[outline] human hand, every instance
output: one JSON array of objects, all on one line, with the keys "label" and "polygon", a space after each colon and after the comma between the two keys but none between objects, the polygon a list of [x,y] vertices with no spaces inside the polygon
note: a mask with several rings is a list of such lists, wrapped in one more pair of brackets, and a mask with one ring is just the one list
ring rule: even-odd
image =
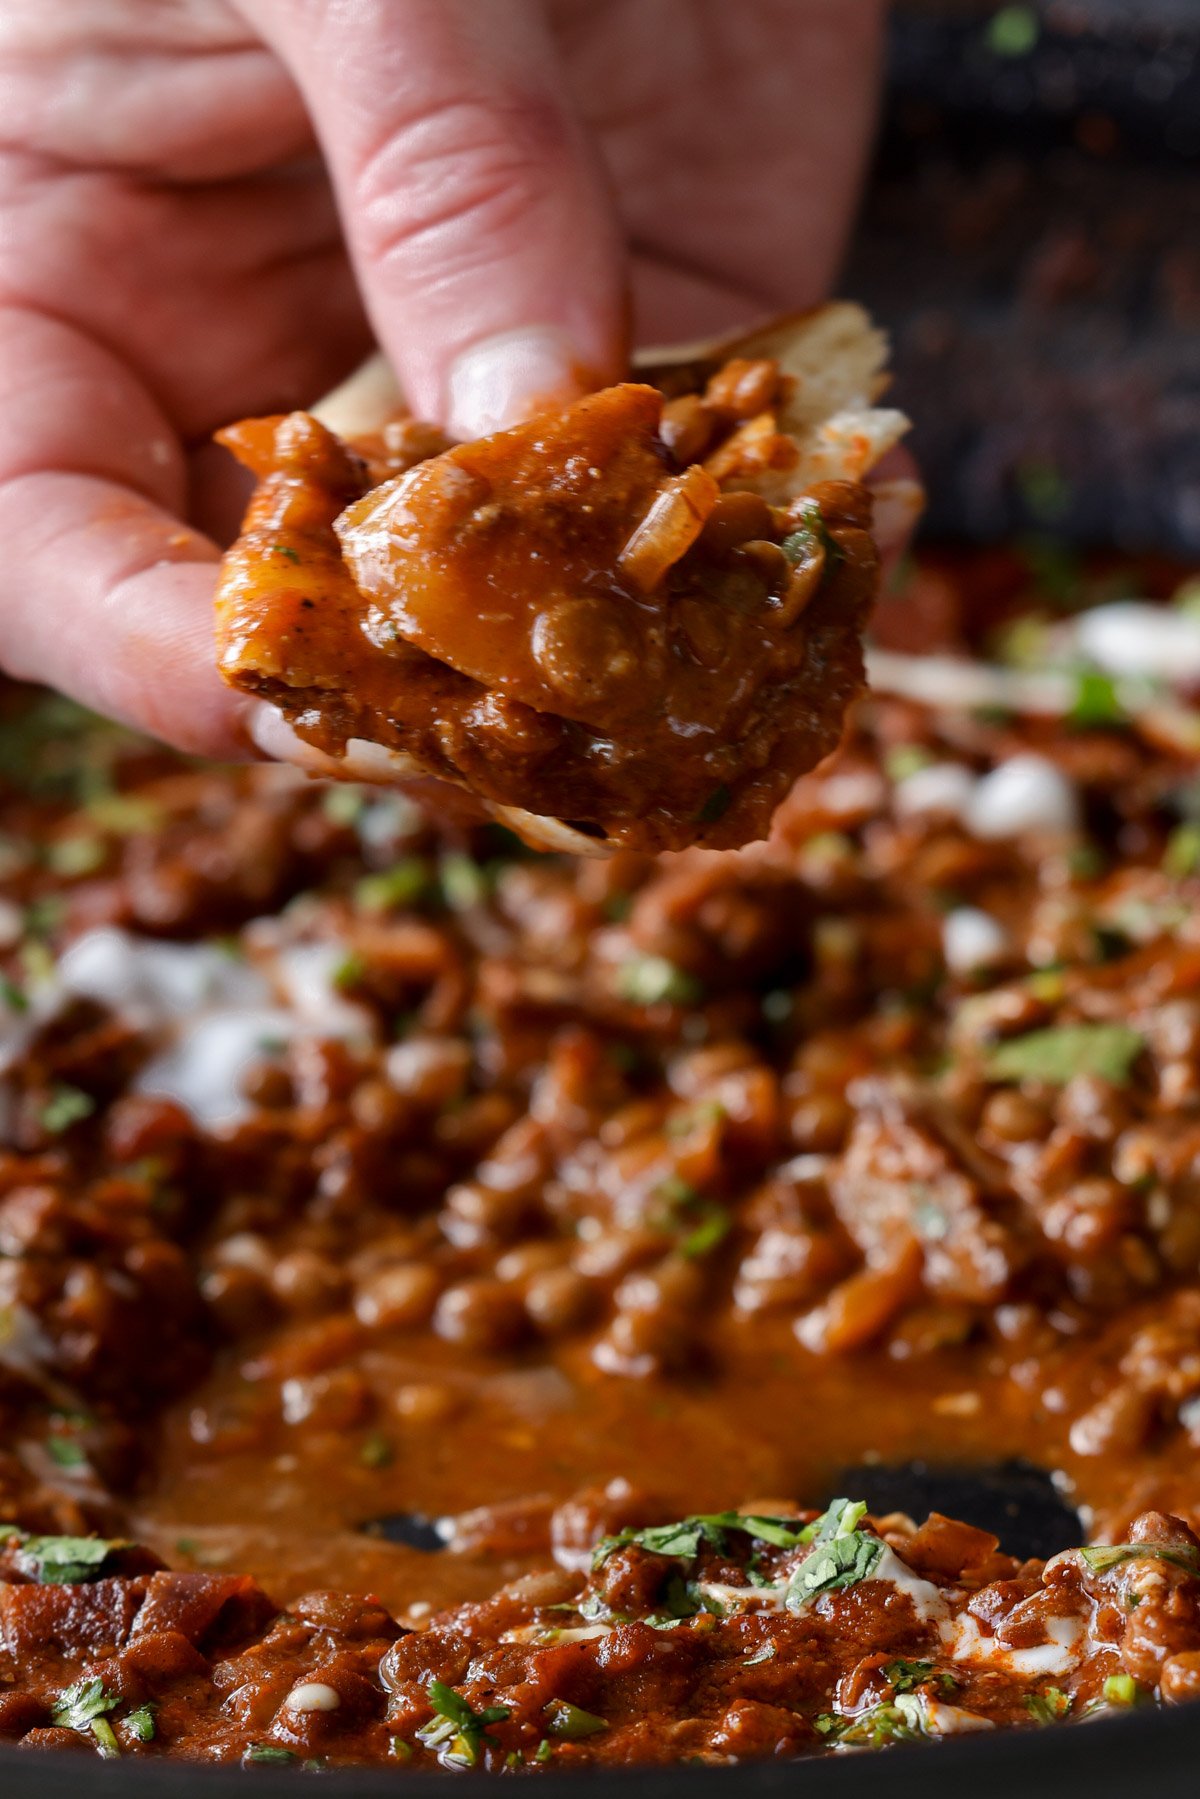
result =
[{"label": "human hand", "polygon": [[348,371],[375,337],[388,353],[414,409],[468,436],[512,421],[535,401],[620,375],[627,351],[629,282],[638,336],[660,341],[726,327],[759,312],[817,301],[829,287],[848,225],[874,112],[880,0],[873,0],[408,0],[25,0],[10,0],[0,38],[0,480],[0,662],[184,748],[216,756],[246,753],[238,700],[213,671],[211,606],[215,564],[240,495],[210,432],[233,417],[304,406]]}]

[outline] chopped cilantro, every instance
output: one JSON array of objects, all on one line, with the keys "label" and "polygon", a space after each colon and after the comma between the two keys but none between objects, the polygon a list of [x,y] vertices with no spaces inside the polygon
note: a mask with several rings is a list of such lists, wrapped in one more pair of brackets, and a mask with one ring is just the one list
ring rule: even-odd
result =
[{"label": "chopped cilantro", "polygon": [[249,1746],[242,1757],[243,1766],[262,1765],[284,1765],[294,1763],[298,1758],[294,1752],[283,1747],[269,1744],[257,1743]]},{"label": "chopped cilantro", "polygon": [[301,558],[294,547],[280,543],[270,546],[271,552],[298,564]]},{"label": "chopped cilantro", "polygon": [[986,1077],[994,1081],[1037,1080],[1061,1086],[1078,1074],[1094,1075],[1119,1086],[1128,1080],[1133,1064],[1145,1046],[1142,1034],[1122,1023],[1082,1023],[1038,1030],[1005,1041],[992,1050],[985,1067]]},{"label": "chopped cilantro", "polygon": [[120,836],[159,830],[168,817],[167,809],[156,801],[141,795],[113,792],[97,794],[86,802],[86,814],[98,828],[113,835]]},{"label": "chopped cilantro", "polygon": [[821,831],[806,839],[801,853],[806,861],[829,863],[844,860],[854,855],[856,848],[854,841],[845,833],[834,831]]},{"label": "chopped cilantro", "polygon": [[40,1119],[43,1128],[53,1135],[62,1134],[75,1124],[90,1116],[95,1110],[95,1100],[80,1089],[66,1083],[57,1083],[51,1091],[51,1095],[41,1110]]},{"label": "chopped cilantro", "polygon": [[948,1670],[938,1671],[933,1662],[899,1658],[883,1666],[882,1673],[896,1694],[910,1693],[922,1685],[935,1680],[945,1691],[953,1690],[958,1684],[956,1676]]},{"label": "chopped cilantro", "polygon": [[1028,976],[1024,984],[1027,991],[1036,998],[1048,1004],[1057,1004],[1065,995],[1065,979],[1063,970],[1059,967],[1048,966],[1037,970]]},{"label": "chopped cilantro", "polygon": [[454,911],[466,911],[479,907],[487,900],[490,885],[486,871],[471,857],[459,851],[442,856],[439,866],[439,876],[442,894],[446,904]]},{"label": "chopped cilantro", "polygon": [[337,784],[331,786],[322,797],[322,809],[326,818],[332,823],[347,828],[355,827],[367,806],[367,795],[360,786],[349,784]]},{"label": "chopped cilantro", "polygon": [[637,954],[629,958],[618,970],[616,984],[619,996],[633,1004],[647,1006],[663,1003],[682,1005],[697,1003],[702,996],[702,987],[695,977],[663,956],[648,954]]},{"label": "chopped cilantro", "polygon": [[374,1471],[389,1467],[394,1459],[394,1446],[390,1439],[381,1431],[374,1431],[367,1436],[362,1445],[359,1454],[359,1460],[362,1465]]},{"label": "chopped cilantro", "polygon": [[127,1546],[124,1540],[69,1536],[28,1536],[16,1531],[16,1556],[20,1570],[42,1585],[75,1584],[98,1578],[112,1554]]},{"label": "chopped cilantro", "polygon": [[1029,54],[1036,46],[1040,33],[1040,25],[1037,13],[1033,6],[1021,4],[1010,4],[1002,7],[988,20],[985,32],[985,39],[988,49],[995,55],[1007,58],[1021,57]]},{"label": "chopped cilantro", "polygon": [[654,1189],[654,1196],[663,1202],[666,1214],[661,1221],[664,1228],[672,1230],[681,1228],[683,1232],[677,1246],[681,1254],[691,1259],[701,1259],[723,1241],[733,1227],[733,1218],[727,1207],[699,1193],[696,1188],[676,1174],[669,1174]]},{"label": "chopped cilantro", "polygon": [[865,1503],[836,1498],[820,1518],[808,1527],[813,1548],[792,1574],[785,1599],[788,1611],[798,1612],[823,1594],[848,1587],[870,1576],[883,1553],[884,1545],[880,1539],[856,1528],[866,1511]]},{"label": "chopped cilantro", "polygon": [[1091,880],[1097,878],[1104,873],[1106,865],[1104,854],[1096,845],[1090,842],[1083,842],[1074,846],[1068,851],[1067,860],[1068,871],[1073,879],[1082,880]]},{"label": "chopped cilantro", "polygon": [[675,1172],[664,1177],[654,1189],[654,1197],[661,1200],[671,1211],[689,1208],[701,1198],[696,1188]]},{"label": "chopped cilantro", "polygon": [[21,1015],[28,1011],[30,1002],[23,989],[7,976],[0,976],[0,999],[8,1010]]},{"label": "chopped cilantro", "polygon": [[686,1561],[694,1560],[705,1543],[719,1552],[726,1548],[727,1532],[738,1531],[755,1540],[788,1549],[809,1542],[820,1521],[803,1527],[796,1520],[727,1511],[722,1513],[693,1515],[672,1523],[639,1529],[631,1528],[601,1540],[594,1553],[592,1566],[598,1568],[615,1550],[632,1545],[653,1553]]},{"label": "chopped cilantro", "polygon": [[725,1107],[716,1099],[697,1102],[667,1119],[665,1126],[666,1135],[673,1140],[686,1138],[701,1131],[718,1126],[723,1122],[726,1116]]},{"label": "chopped cilantro", "polygon": [[107,849],[102,838],[96,835],[74,834],[48,844],[44,852],[45,862],[52,872],[66,879],[80,878],[97,870],[106,861]]},{"label": "chopped cilantro", "polygon": [[1080,671],[1076,679],[1076,691],[1068,715],[1068,724],[1080,729],[1121,726],[1128,722],[1126,714],[1119,698],[1114,678],[1100,670],[1088,668]]},{"label": "chopped cilantro", "polygon": [[1176,877],[1186,877],[1200,872],[1200,822],[1191,821],[1178,825],[1167,842],[1162,861],[1163,871]]},{"label": "chopped cilantro", "polygon": [[819,548],[823,550],[829,567],[835,567],[842,557],[841,547],[829,531],[818,503],[814,498],[802,500],[796,509],[801,519],[799,526],[782,540],[781,547],[788,562],[795,566],[810,560]]},{"label": "chopped cilantro", "polygon": [[923,745],[908,743],[894,746],[885,753],[884,766],[888,778],[894,783],[899,783],[933,763],[935,759],[932,753]]},{"label": "chopped cilantro", "polygon": [[916,1741],[925,1735],[924,1710],[917,1695],[903,1695],[890,1702],[884,1702],[850,1718],[831,1713],[821,1714],[813,1720],[815,1729],[828,1740],[849,1747],[879,1747],[889,1743]]},{"label": "chopped cilantro", "polygon": [[678,1246],[680,1253],[689,1259],[698,1260],[708,1255],[724,1241],[733,1227],[733,1218],[728,1208],[712,1200],[700,1200],[697,1208],[702,1215],[693,1228],[683,1237]]},{"label": "chopped cilantro", "polygon": [[130,1713],[124,1721],[125,1726],[139,1742],[148,1742],[154,1740],[156,1734],[155,1715],[158,1708],[157,1701],[148,1701]]},{"label": "chopped cilantro", "polygon": [[51,1718],[54,1725],[95,1737],[101,1758],[110,1759],[120,1756],[120,1749],[107,1716],[122,1704],[121,1696],[108,1691],[99,1677],[79,1680],[63,1691],[51,1710]]},{"label": "chopped cilantro", "polygon": [[547,1720],[546,1728],[551,1737],[572,1741],[579,1740],[605,1731],[608,1727],[608,1721],[567,1701],[551,1700],[542,1708]]},{"label": "chopped cilantro", "polygon": [[1072,1697],[1054,1685],[1039,1693],[1027,1695],[1025,1702],[1026,1708],[1035,1721],[1043,1725],[1053,1723],[1066,1716],[1072,1706]]},{"label": "chopped cilantro", "polygon": [[440,1759],[461,1766],[475,1767],[490,1725],[504,1721],[512,1715],[509,1707],[489,1706],[478,1712],[455,1689],[436,1679],[430,1679],[425,1690],[434,1709],[434,1717],[416,1733],[425,1746],[438,1750]]},{"label": "chopped cilantro", "polygon": [[426,859],[418,856],[408,856],[400,859],[389,869],[363,877],[355,886],[354,897],[359,908],[368,912],[379,913],[414,904],[431,890],[433,878],[432,867]]},{"label": "chopped cilantro", "polygon": [[26,933],[39,939],[50,936],[60,928],[65,918],[65,903],[61,896],[50,894],[34,900],[26,907],[23,922]]},{"label": "chopped cilantro", "polygon": [[343,991],[357,988],[362,982],[367,971],[367,964],[362,955],[355,951],[350,951],[334,969],[332,975],[333,986]]},{"label": "chopped cilantro", "polygon": [[52,1435],[45,1439],[45,1448],[52,1461],[60,1468],[69,1469],[87,1466],[87,1456],[81,1445],[68,1437]]}]

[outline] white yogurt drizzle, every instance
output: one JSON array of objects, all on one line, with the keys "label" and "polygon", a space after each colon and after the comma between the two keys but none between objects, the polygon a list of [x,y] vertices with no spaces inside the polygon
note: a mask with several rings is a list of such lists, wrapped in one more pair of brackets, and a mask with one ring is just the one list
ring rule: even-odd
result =
[{"label": "white yogurt drizzle", "polygon": [[339,994],[334,976],[345,957],[344,946],[328,941],[264,947],[254,962],[210,944],[169,944],[106,925],[84,934],[67,947],[53,975],[31,988],[27,1012],[0,1011],[0,1069],[12,1065],[38,1027],[73,998],[89,998],[155,1038],[158,1045],[133,1082],[136,1092],[177,1100],[203,1128],[215,1130],[233,1129],[253,1112],[241,1089],[246,1069],[267,1052],[299,1039],[369,1039],[375,1031],[369,1012]]}]

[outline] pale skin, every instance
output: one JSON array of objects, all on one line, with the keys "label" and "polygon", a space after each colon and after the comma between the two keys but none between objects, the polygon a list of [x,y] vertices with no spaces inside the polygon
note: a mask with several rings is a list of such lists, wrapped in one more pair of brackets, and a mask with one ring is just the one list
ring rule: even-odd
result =
[{"label": "pale skin", "polygon": [[219,545],[234,528],[242,491],[210,433],[231,419],[310,404],[379,341],[416,410],[467,436],[518,419],[533,402],[621,374],[631,334],[656,343],[726,328],[767,312],[814,303],[829,291],[850,224],[875,116],[881,0],[243,0],[7,0],[0,35],[0,664],[186,749],[220,757],[247,754],[245,705],[215,674],[210,610]]}]

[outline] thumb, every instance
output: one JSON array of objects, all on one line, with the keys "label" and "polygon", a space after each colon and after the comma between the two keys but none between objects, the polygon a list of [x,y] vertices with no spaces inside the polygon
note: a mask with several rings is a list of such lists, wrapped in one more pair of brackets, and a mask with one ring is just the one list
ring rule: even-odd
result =
[{"label": "thumb", "polygon": [[620,238],[597,154],[571,109],[539,4],[526,0],[243,0],[244,8],[289,67],[307,101],[338,195],[346,237],[374,327],[414,411],[466,438],[513,423],[542,399],[570,397],[618,374],[624,355],[624,276]]}]

